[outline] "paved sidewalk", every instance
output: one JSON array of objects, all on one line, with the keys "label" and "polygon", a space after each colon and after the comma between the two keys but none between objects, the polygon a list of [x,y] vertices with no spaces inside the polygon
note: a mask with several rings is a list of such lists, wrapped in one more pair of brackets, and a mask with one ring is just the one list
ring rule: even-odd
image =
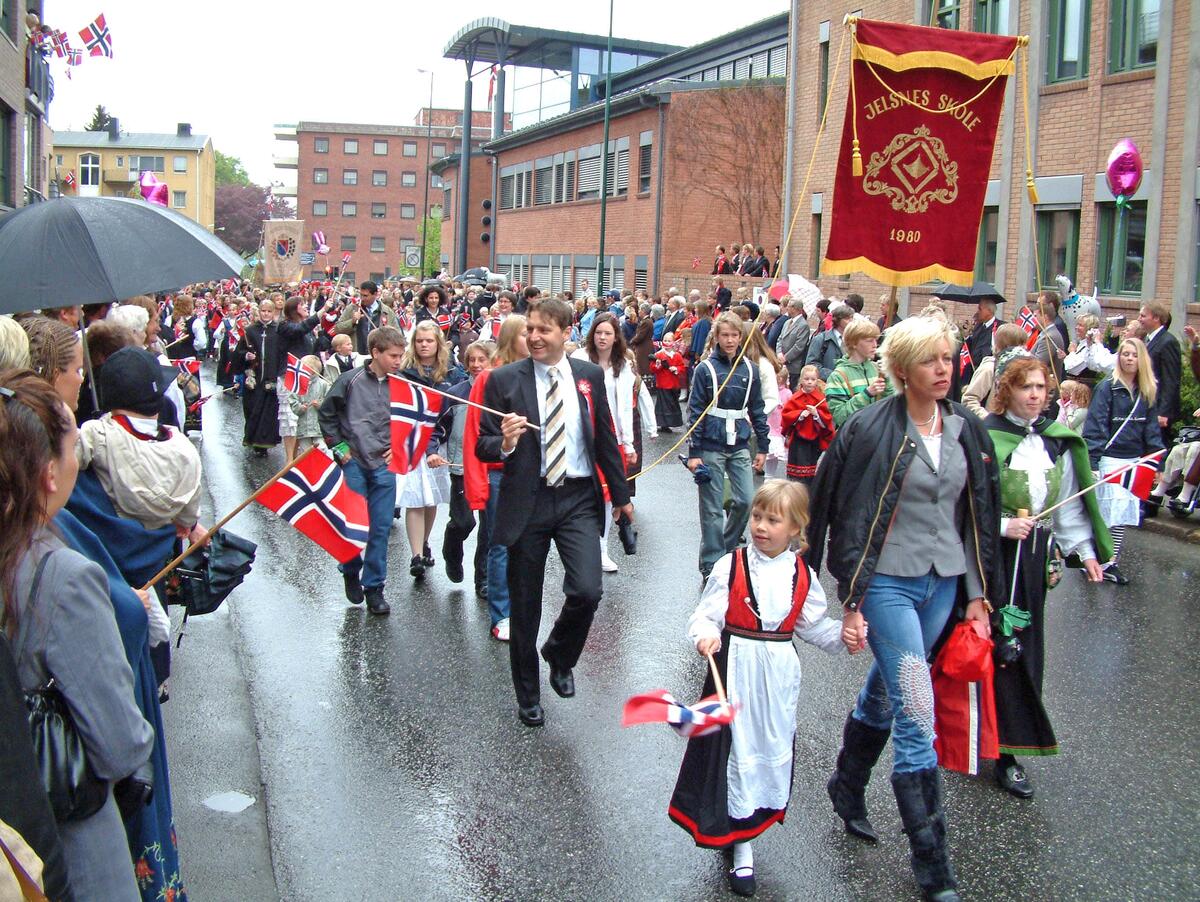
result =
[{"label": "paved sidewalk", "polygon": [[1195,544],[1200,544],[1200,515],[1195,514],[1185,519],[1177,518],[1164,508],[1156,518],[1143,518],[1142,529],[1164,535]]}]

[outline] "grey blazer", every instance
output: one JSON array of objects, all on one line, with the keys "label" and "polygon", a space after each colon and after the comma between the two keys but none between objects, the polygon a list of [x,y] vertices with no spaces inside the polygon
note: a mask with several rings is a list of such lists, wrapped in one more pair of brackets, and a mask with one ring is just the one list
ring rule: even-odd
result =
[{"label": "grey blazer", "polygon": [[964,492],[967,476],[966,458],[959,440],[964,424],[960,416],[953,414],[943,420],[940,460],[936,470],[924,440],[909,421],[905,439],[916,446],[917,459],[909,468],[902,485],[896,513],[880,553],[876,573],[907,577],[923,576],[932,570],[942,577],[964,575],[969,599],[983,596],[974,531],[969,526],[969,501]]},{"label": "grey blazer", "polygon": [[811,336],[811,330],[805,318],[799,315],[792,315],[785,325],[777,343],[776,350],[786,356],[786,367],[790,375],[798,375],[805,364],[805,360],[807,349]]},{"label": "grey blazer", "polygon": [[[112,606],[105,571],[63,544],[53,533],[43,527],[18,566],[15,587],[18,628],[12,645],[23,690],[34,689],[53,676],[66,700],[96,776],[112,782],[129,775],[149,759],[155,737],[152,728],[135,704],[132,672],[126,659]],[[111,793],[101,810],[86,820],[59,825],[75,900],[139,900],[126,833]],[[38,563],[49,553],[36,600],[30,598]]]}]

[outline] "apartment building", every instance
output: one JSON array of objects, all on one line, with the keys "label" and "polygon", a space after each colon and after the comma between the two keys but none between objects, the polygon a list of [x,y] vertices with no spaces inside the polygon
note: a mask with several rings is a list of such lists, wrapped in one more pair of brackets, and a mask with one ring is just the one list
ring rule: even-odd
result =
[{"label": "apartment building", "polygon": [[0,212],[44,199],[52,193],[48,159],[49,142],[48,113],[54,94],[54,83],[48,60],[49,47],[42,48],[31,42],[27,14],[41,18],[42,6],[40,0],[19,4],[10,0],[0,0]]}]

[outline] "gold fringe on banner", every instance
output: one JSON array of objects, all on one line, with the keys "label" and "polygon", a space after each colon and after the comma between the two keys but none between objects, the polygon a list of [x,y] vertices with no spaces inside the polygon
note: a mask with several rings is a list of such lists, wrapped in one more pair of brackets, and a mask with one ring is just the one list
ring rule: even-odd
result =
[{"label": "gold fringe on banner", "polygon": [[958,271],[940,264],[934,264],[911,271],[896,271],[881,265],[865,257],[860,257],[833,261],[826,256],[822,263],[821,272],[822,276],[846,275],[856,273],[861,273],[883,284],[904,287],[918,286],[935,279],[959,285],[971,285],[976,280],[972,271]]},{"label": "gold fringe on banner", "polygon": [[896,72],[919,68],[937,68],[955,71],[977,80],[1012,75],[1015,71],[1012,57],[978,63],[953,53],[930,50],[895,54],[885,49],[873,45],[860,43],[856,38],[853,48],[854,58],[879,65]]}]

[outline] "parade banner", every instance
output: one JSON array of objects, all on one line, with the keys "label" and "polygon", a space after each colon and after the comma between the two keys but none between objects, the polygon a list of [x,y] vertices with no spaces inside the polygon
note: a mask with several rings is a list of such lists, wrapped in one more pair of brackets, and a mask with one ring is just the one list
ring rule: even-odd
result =
[{"label": "parade banner", "polygon": [[836,173],[831,231],[821,275],[863,273],[888,285],[910,286],[936,279],[963,285],[972,284],[978,232],[1007,78],[1013,71],[1019,38],[858,19],[852,21],[851,82]]},{"label": "parade banner", "polygon": [[263,280],[268,284],[278,283],[299,282],[302,277],[302,270],[300,261],[301,243],[304,236],[304,220],[268,220],[263,222],[264,268]]}]

